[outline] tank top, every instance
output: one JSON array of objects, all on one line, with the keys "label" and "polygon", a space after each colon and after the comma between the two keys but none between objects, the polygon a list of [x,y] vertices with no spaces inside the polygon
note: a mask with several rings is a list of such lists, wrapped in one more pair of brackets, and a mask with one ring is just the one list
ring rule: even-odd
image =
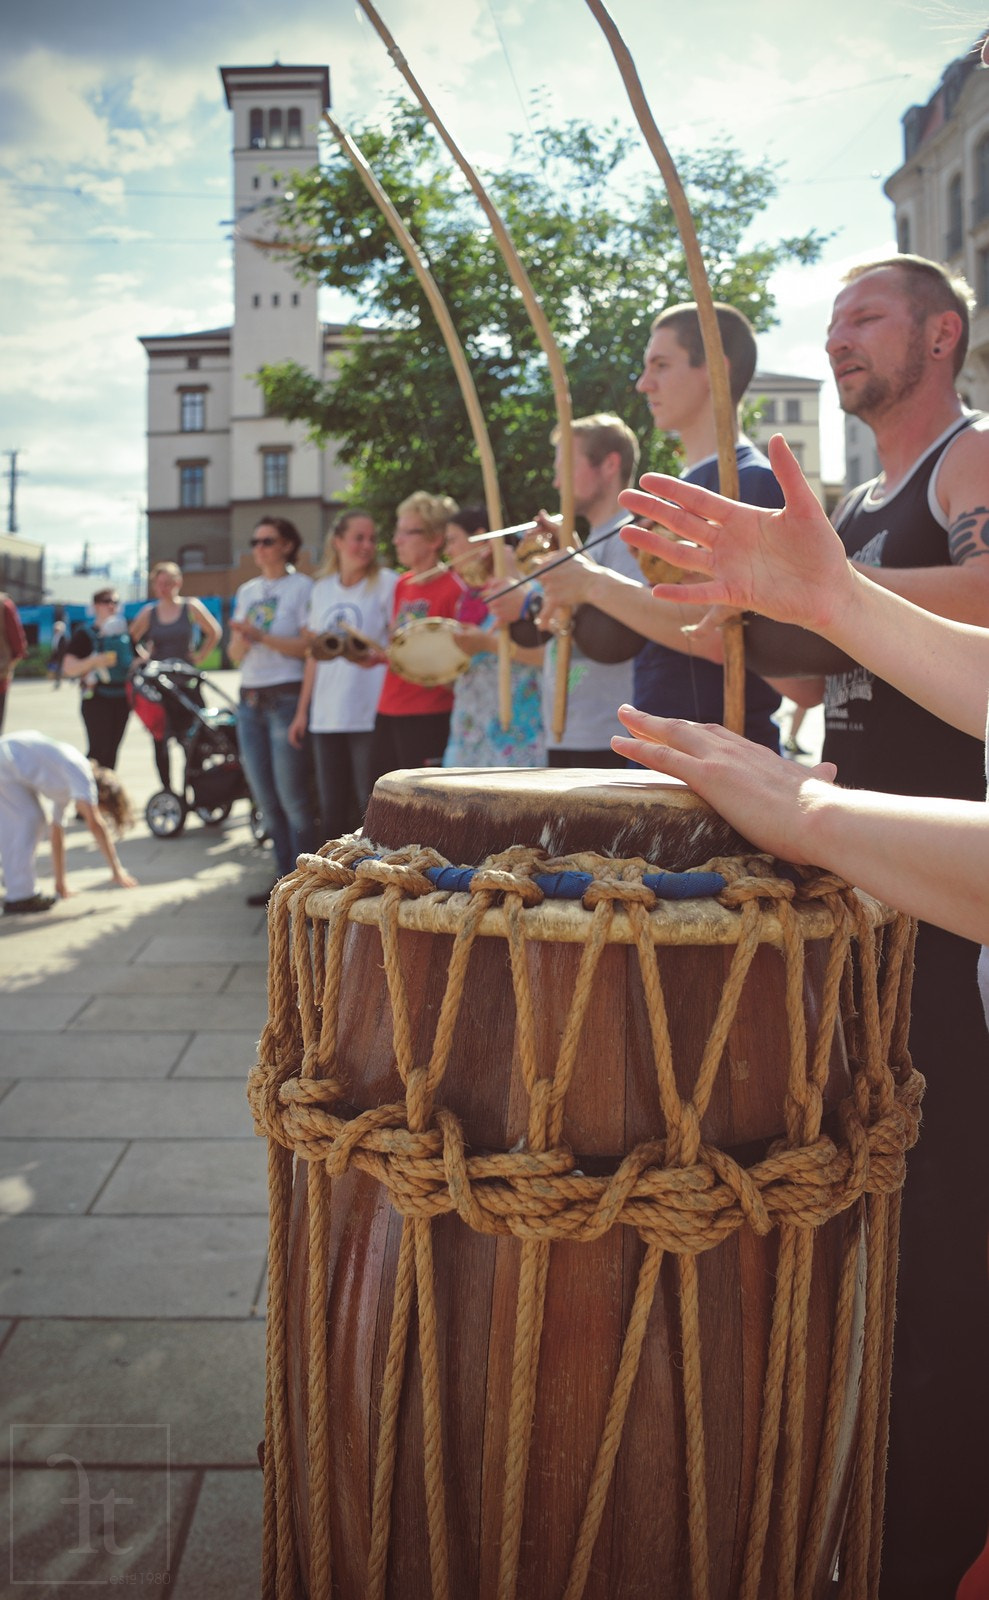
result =
[{"label": "tank top", "polygon": [[194,626],[189,606],[183,605],[180,615],[173,623],[165,623],[159,618],[156,605],[151,612],[150,621],[142,642],[149,650],[152,659],[161,660],[168,659],[190,661],[191,657]]},{"label": "tank top", "polygon": [[[986,797],[982,743],[943,721],[861,666],[826,679],[824,759],[836,762],[839,785],[897,794],[978,800]],[[890,568],[915,568],[951,565],[946,527],[931,486],[937,468],[956,436],[979,418],[970,413],[935,443],[893,495],[879,503],[869,504],[876,479],[856,490],[836,525],[848,556],[868,565]]]}]

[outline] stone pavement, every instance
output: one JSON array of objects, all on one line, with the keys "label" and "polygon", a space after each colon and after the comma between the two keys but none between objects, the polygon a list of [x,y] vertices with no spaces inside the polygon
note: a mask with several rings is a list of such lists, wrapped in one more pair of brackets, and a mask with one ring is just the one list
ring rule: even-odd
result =
[{"label": "stone pavement", "polygon": [[[244,1087],[265,1013],[265,917],[243,898],[270,878],[270,854],[253,844],[245,800],[214,830],[191,818],[179,838],[157,842],[143,824],[143,803],[158,786],[149,734],[132,716],[117,767],[142,817],[119,847],[122,862],[141,882],[134,891],[116,889],[84,824],[67,829],[68,898],[47,915],[0,918],[0,1434],[9,1466],[2,1526],[9,1530],[9,1559],[0,1561],[0,1596],[78,1595],[96,1583],[167,1592],[182,1600],[239,1600],[258,1593],[262,1484],[255,1451],[263,1433],[266,1210],[264,1142],[254,1137]],[[6,732],[34,728],[86,748],[75,686],[16,682],[8,696]],[[52,887],[47,845],[40,856],[39,887]],[[219,673],[214,680],[231,690],[237,675]]]}]

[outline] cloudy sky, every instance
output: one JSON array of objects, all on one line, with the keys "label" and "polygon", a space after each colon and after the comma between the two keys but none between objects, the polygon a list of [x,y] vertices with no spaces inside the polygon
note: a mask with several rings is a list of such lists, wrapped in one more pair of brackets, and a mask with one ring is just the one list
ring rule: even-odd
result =
[{"label": "cloudy sky", "polygon": [[[47,545],[50,571],[68,568],[88,540],[93,559],[112,559],[121,578],[132,565],[142,527],[145,466],[145,361],[137,336],[227,324],[232,314],[230,247],[231,129],[217,68],[281,62],[329,64],[334,114],[344,124],[374,115],[401,83],[376,36],[351,0],[298,0],[285,15],[256,0],[176,0],[153,6],[126,0],[34,0],[7,12],[0,75],[0,197],[5,223],[0,258],[0,452],[18,451],[18,531]],[[911,104],[929,97],[944,67],[979,31],[980,19],[969,5],[914,5],[898,0],[832,0],[826,9],[803,0],[761,0],[742,35],[735,0],[612,0],[611,10],[633,52],[658,122],[674,151],[729,135],[751,160],[767,156],[781,164],[779,198],[758,225],[761,238],[815,227],[836,233],[819,268],[783,272],[776,284],[782,326],[760,343],[762,367],[826,377],[821,347],[831,295],[843,264],[891,246],[891,211],[880,183],[901,161],[900,115]],[[583,0],[378,0],[385,21],[464,148],[479,165],[496,163],[537,95],[544,115],[631,118],[610,52]],[[825,472],[842,470],[836,412],[827,408]],[[346,316],[345,306],[327,302],[324,316]]]}]

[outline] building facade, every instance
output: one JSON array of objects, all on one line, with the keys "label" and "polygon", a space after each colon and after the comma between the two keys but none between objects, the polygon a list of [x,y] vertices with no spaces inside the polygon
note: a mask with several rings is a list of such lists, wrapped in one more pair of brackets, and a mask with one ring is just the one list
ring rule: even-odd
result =
[{"label": "building facade", "polygon": [[759,404],[759,417],[745,424],[746,433],[763,451],[774,433],[782,432],[816,495],[824,503],[824,495],[821,476],[820,401],[821,381],[792,375],[757,371],[746,393],[745,406]]},{"label": "building facade", "polygon": [[979,65],[983,34],[965,54],[949,64],[928,103],[910,107],[902,117],[904,153],[903,165],[889,177],[883,189],[895,207],[896,235],[899,250],[940,261],[968,280],[977,301],[967,359],[957,384],[965,402],[979,409],[989,409],[989,73]]},{"label": "building facade", "polygon": [[188,592],[224,593],[244,577],[240,568],[254,524],[263,512],[288,517],[298,526],[308,552],[316,554],[346,490],[346,477],[331,449],[320,450],[307,440],[305,426],[266,413],[263,395],[252,375],[263,365],[292,359],[324,380],[330,376],[349,332],[344,326],[319,323],[316,286],[293,277],[289,254],[278,248],[276,213],[291,171],[316,165],[319,121],[329,102],[329,75],[326,66],[281,66],[221,68],[221,76],[233,120],[234,318],[229,327],[141,338],[148,360],[148,561],[177,560],[189,576]]}]

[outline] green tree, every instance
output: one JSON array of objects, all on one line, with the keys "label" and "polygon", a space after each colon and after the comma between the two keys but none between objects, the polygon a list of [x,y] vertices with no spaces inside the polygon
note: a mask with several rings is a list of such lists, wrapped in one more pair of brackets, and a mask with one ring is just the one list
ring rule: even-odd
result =
[{"label": "green tree", "polygon": [[[322,168],[295,175],[278,223],[281,238],[293,241],[296,273],[353,295],[360,319],[333,380],[324,383],[292,362],[264,368],[258,377],[271,410],[308,423],[314,440],[334,439],[352,475],[353,497],[389,526],[396,502],[418,487],[452,494],[461,504],[482,500],[479,464],[454,374],[434,318],[400,248],[342,152],[334,150]],[[560,128],[538,127],[530,141],[516,140],[509,168],[484,179],[509,228],[566,360],[575,414],[616,411],[639,433],[644,463],[658,469],[676,463],[675,443],[654,433],[644,404],[633,391],[652,315],[692,294],[673,214],[660,180],[629,174],[629,152],[640,147],[617,123],[603,131],[574,120]],[[357,130],[355,140],[416,239],[448,304],[468,357],[493,443],[508,521],[521,520],[542,504],[555,504],[549,436],[556,419],[546,363],[480,209],[419,108],[399,101],[387,127]],[[768,162],[748,168],[729,144],[681,157],[679,168],[693,210],[715,297],[740,307],[759,330],[775,321],[769,278],[780,263],[815,261],[825,238],[814,232],[742,249],[741,239],[776,192],[775,170]]]}]

